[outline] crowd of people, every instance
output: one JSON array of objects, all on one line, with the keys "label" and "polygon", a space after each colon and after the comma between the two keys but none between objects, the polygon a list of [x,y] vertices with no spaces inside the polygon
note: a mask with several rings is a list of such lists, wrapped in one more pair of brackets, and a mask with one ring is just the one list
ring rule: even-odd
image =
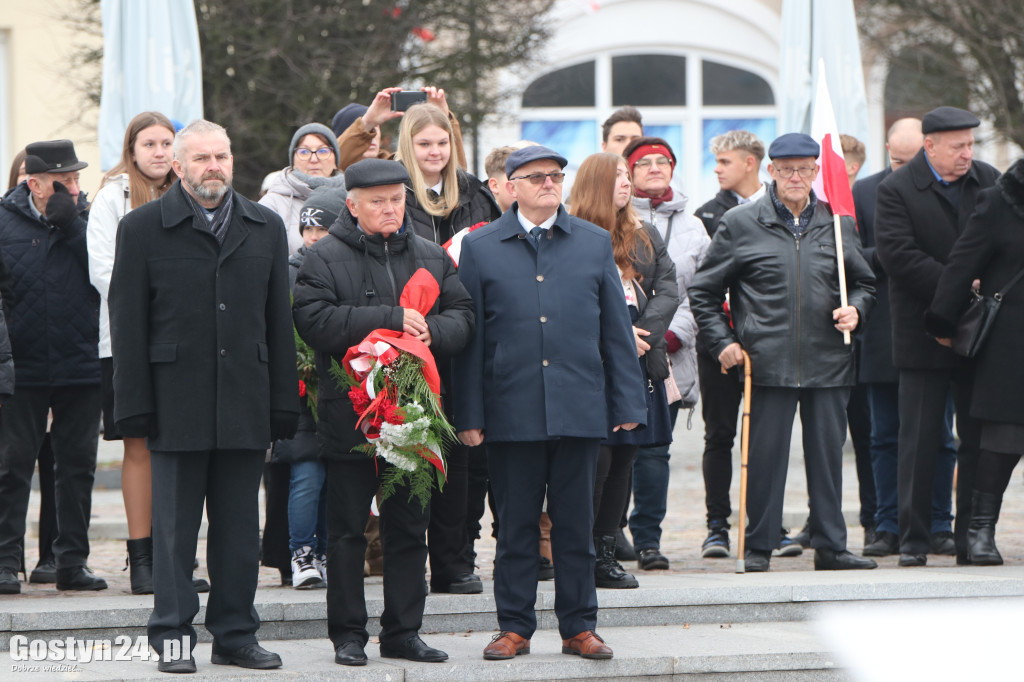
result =
[{"label": "crowd of people", "polygon": [[[363,577],[383,574],[380,656],[436,663],[449,657],[419,638],[427,593],[481,593],[474,547],[489,503],[497,545],[493,581],[499,631],[482,655],[500,661],[530,652],[538,581],[553,579],[562,653],[607,660],[614,652],[597,633],[597,589],[636,589],[645,573],[672,566],[662,547],[672,435],[680,411],[702,406],[707,536],[699,552],[707,560],[731,556],[733,454],[745,363],[752,380],[744,569],[768,572],[772,561],[813,549],[815,570],[872,569],[875,557],[898,554],[900,567],[924,566],[929,554],[956,554],[957,564],[1002,564],[994,536],[1001,500],[1024,444],[1020,367],[1011,351],[1021,332],[1014,286],[1024,259],[1024,161],[1003,173],[973,158],[974,115],[949,106],[894,123],[887,135],[887,169],[858,181],[865,145],[841,136],[857,216],[838,218],[814,191],[820,146],[807,134],[787,132],[769,143],[738,129],[710,141],[720,192],[696,208],[674,173],[678,156],[666,140],[645,135],[640,111],[624,106],[602,125],[602,151],[583,159],[568,190],[564,155],[525,140],[491,150],[482,180],[468,170],[459,127],[442,90],[427,86],[425,101],[394,112],[391,88],[339,110],[329,126],[309,121],[291,136],[286,167],[267,176],[258,204],[233,190],[229,131],[202,119],[184,126],[157,112],[142,112],[126,128],[121,162],[106,174],[91,204],[79,187],[80,161],[70,140],[33,141],[16,157],[0,211],[0,594],[20,593],[31,476],[38,460],[42,496],[39,559],[28,580],[73,592],[108,587],[87,565],[90,504],[98,438],[123,442],[122,475],[131,593],[154,595],[148,633],[163,672],[193,672],[198,591],[210,591],[204,624],[214,638],[212,662],[259,669],[281,667],[281,658],[259,646],[254,602],[260,561],[296,589],[326,588],[328,633],[339,665],[366,665],[368,634]],[[428,349],[437,364],[440,404],[457,437],[444,448],[444,481],[423,505],[406,488],[382,498],[381,477],[393,463],[366,455],[367,429],[333,366],[375,330],[390,330]],[[809,501],[808,523],[792,536],[781,524],[792,427],[799,408]],[[952,350],[971,293],[1005,303],[980,351],[968,360]],[[864,556],[849,552],[842,506],[842,450],[848,430],[855,446]],[[436,283],[437,299],[421,310],[406,301],[404,288],[423,272]],[[195,576],[197,538],[206,507],[208,582]],[[382,125],[398,122],[396,150],[382,141]],[[258,488],[266,487],[265,528],[259,529]]]}]

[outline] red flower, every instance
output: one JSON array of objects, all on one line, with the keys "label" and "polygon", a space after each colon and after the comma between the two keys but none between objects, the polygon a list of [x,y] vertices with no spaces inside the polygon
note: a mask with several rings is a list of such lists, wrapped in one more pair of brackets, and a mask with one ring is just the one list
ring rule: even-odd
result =
[{"label": "red flower", "polygon": [[306,383],[301,379],[299,379],[299,397],[305,397],[307,392]]},{"label": "red flower", "polygon": [[351,388],[348,395],[353,405],[353,408],[357,414],[362,414],[369,406],[371,401],[364,388],[360,386],[356,386]]},{"label": "red flower", "polygon": [[388,404],[383,411],[385,421],[390,424],[402,424],[405,420],[400,408],[396,405],[392,404]]}]

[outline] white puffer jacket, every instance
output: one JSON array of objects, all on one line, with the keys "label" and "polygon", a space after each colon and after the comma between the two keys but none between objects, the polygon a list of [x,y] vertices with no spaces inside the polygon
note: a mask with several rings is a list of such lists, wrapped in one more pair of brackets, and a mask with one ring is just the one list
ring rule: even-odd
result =
[{"label": "white puffer jacket", "polygon": [[100,295],[99,344],[99,358],[111,358],[111,349],[109,315],[107,299],[115,253],[115,245],[118,226],[125,214],[131,210],[131,206],[128,174],[121,174],[110,179],[97,193],[91,205],[87,227],[87,244],[90,281]]}]

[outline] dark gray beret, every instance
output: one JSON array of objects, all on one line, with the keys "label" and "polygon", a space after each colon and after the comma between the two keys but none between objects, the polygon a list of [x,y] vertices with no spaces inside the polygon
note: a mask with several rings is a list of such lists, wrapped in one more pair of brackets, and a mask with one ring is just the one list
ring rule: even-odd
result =
[{"label": "dark gray beret", "polygon": [[315,189],[303,204],[299,217],[299,223],[300,233],[308,227],[329,227],[334,223],[344,207],[347,193],[342,187],[324,185]]},{"label": "dark gray beret", "polygon": [[941,106],[925,114],[922,119],[922,133],[926,134],[943,131],[969,129],[980,125],[980,120],[968,111],[950,106]]},{"label": "dark gray beret", "polygon": [[401,184],[406,185],[411,184],[410,176],[402,164],[395,161],[371,158],[361,160],[347,168],[344,173],[347,189]]},{"label": "dark gray beret", "polygon": [[514,171],[526,164],[537,160],[548,159],[554,160],[562,169],[568,164],[567,159],[554,151],[546,147],[538,145],[531,145],[517,150],[509,155],[506,161],[505,166],[506,177],[511,178]]},{"label": "dark gray beret", "polygon": [[818,158],[820,151],[819,144],[809,135],[802,133],[788,133],[777,138],[769,147],[768,156],[771,160],[790,158]]}]

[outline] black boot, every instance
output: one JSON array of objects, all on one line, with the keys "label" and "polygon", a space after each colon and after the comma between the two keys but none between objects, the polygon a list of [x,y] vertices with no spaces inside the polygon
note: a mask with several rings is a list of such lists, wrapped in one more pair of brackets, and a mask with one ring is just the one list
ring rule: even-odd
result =
[{"label": "black boot", "polygon": [[615,548],[616,542],[614,536],[594,536],[595,549],[597,554],[595,568],[595,582],[597,587],[626,589],[639,587],[636,578],[625,571],[615,558]]},{"label": "black boot", "polygon": [[152,560],[153,545],[151,536],[127,541],[128,561],[130,572],[131,593],[136,595],[153,593]]},{"label": "black boot", "polygon": [[995,542],[995,529],[1001,507],[1002,495],[990,493],[984,493],[974,490],[972,497],[972,514],[967,534],[968,557],[972,565],[1002,565],[1003,561]]}]

